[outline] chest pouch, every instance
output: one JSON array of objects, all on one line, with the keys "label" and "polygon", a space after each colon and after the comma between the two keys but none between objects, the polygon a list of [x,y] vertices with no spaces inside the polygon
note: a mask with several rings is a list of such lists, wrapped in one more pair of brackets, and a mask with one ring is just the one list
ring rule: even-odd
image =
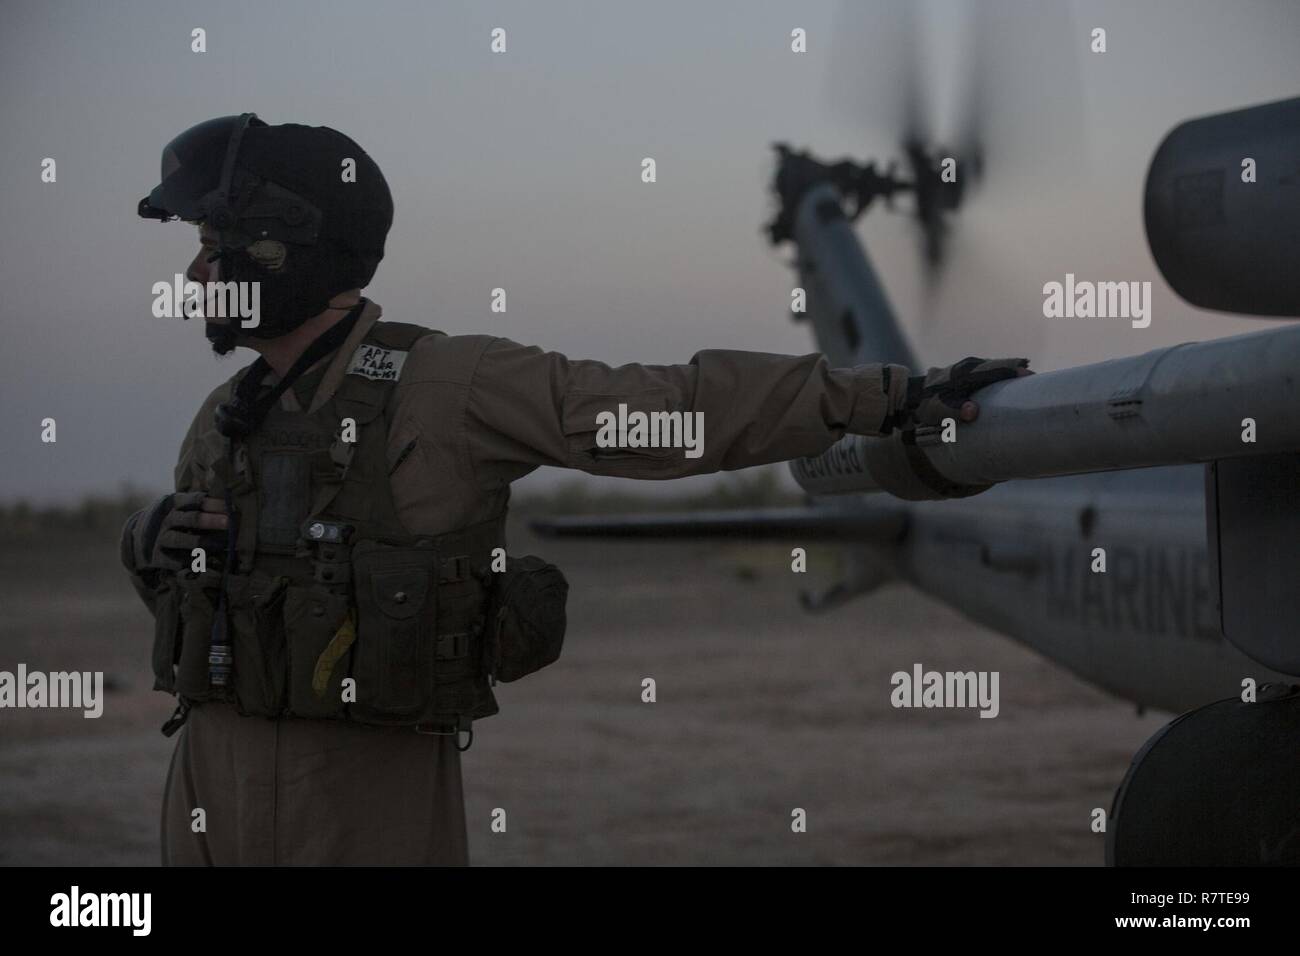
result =
[{"label": "chest pouch", "polygon": [[506,558],[506,571],[494,574],[484,645],[484,668],[494,681],[510,682],[535,672],[557,660],[561,652],[566,626],[567,581],[559,568],[537,556],[529,555],[517,558]]},{"label": "chest pouch", "polygon": [[364,722],[403,724],[423,719],[438,670],[438,550],[433,547],[398,547],[372,541],[361,541],[352,549],[352,568],[357,608],[357,638],[352,661],[356,700],[351,705],[351,716]]}]

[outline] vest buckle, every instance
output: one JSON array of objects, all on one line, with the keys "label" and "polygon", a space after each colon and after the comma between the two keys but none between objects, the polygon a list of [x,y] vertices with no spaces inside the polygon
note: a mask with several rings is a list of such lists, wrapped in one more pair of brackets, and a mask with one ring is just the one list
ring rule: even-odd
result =
[{"label": "vest buckle", "polygon": [[189,702],[181,699],[172,715],[164,724],[161,729],[163,735],[169,737],[175,734],[188,719],[190,708]]},{"label": "vest buckle", "polygon": [[313,580],[331,587],[342,587],[351,581],[351,559],[346,546],[355,529],[350,525],[310,518],[302,525],[301,537],[308,545],[304,555],[313,557]]},{"label": "vest buckle", "polygon": [[340,475],[346,473],[355,449],[355,442],[347,442],[343,441],[341,432],[336,435],[329,449],[330,458]]},{"label": "vest buckle", "polygon": [[469,632],[438,634],[435,653],[438,660],[447,660],[464,658],[468,655],[471,636]]},{"label": "vest buckle", "polygon": [[462,581],[469,577],[471,571],[469,554],[459,554],[444,559],[441,564],[439,578],[439,583],[448,583]]},{"label": "vest buckle", "polygon": [[[463,753],[472,747],[473,737],[472,720],[464,715],[458,715],[454,720],[441,722],[428,722],[415,725],[416,732],[423,735],[446,736],[456,736],[456,749]],[[460,736],[463,732],[468,735],[464,746],[460,746]]]}]

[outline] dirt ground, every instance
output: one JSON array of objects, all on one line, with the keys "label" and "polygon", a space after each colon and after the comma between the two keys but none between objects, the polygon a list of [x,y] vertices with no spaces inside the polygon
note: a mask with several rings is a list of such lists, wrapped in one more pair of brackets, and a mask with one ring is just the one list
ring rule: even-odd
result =
[{"label": "dirt ground", "polygon": [[[1108,805],[1134,751],[1165,721],[1095,691],[1033,654],[909,589],[894,585],[821,618],[801,612],[795,594],[805,576],[791,574],[788,548],[712,544],[537,541],[519,526],[511,534],[512,553],[542,553],[565,569],[572,586],[567,644],[560,663],[519,683],[497,687],[502,713],[477,725],[475,744],[464,760],[471,857],[475,864],[1102,864],[1104,838],[1089,830],[1091,808]],[[172,743],[157,731],[172,710],[170,698],[149,688],[150,619],[119,568],[113,540],[66,536],[38,544],[0,543],[0,670],[103,670],[110,688],[100,720],[61,710],[0,710],[0,864],[152,865],[158,861],[157,815]],[[995,669],[1001,673],[1001,714],[980,720],[974,710],[896,710],[890,706],[890,674],[915,662],[938,670]],[[642,703],[642,679],[656,680],[657,702]],[[507,810],[507,832],[491,832],[495,808]],[[806,811],[806,833],[791,832],[795,807]]]}]

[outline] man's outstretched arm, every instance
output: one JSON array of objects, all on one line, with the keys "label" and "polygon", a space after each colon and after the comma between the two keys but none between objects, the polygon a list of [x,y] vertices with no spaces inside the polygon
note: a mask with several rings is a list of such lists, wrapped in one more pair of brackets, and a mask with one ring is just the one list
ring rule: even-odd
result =
[{"label": "man's outstretched arm", "polygon": [[[701,350],[687,365],[608,365],[599,361],[577,360],[501,338],[492,340],[481,353],[472,378],[466,408],[466,435],[479,480],[508,482],[539,465],[571,467],[595,474],[637,478],[668,479],[741,468],[821,453],[845,434],[881,435],[904,423],[925,398],[939,397],[959,420],[967,392],[952,390],[949,376],[945,394],[929,391],[904,366],[871,364],[833,369],[822,354],[795,356],[731,350]],[[682,447],[602,447],[600,415],[620,416],[620,405],[629,413],[677,412],[690,417],[700,436],[698,456],[688,456]],[[1015,376],[1014,365],[999,365],[998,377]]]}]

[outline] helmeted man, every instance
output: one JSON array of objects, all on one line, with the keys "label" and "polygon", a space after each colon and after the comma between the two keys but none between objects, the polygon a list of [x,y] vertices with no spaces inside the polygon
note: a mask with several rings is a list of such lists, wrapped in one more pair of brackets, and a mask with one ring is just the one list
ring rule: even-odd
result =
[{"label": "helmeted man", "polygon": [[[360,296],[383,255],[393,204],[381,171],[356,143],[331,128],[264,124],[247,113],[206,121],[177,136],[163,152],[162,181],[139,206],[142,217],[198,223],[203,247],[186,274],[194,282],[257,283],[260,307],[254,322],[212,307],[221,290],[206,297],[205,332],[220,355],[245,345],[261,356],[214,391],[199,409],[181,447],[173,492],[130,518],[122,535],[122,560],[156,620],[153,662],[157,688],[176,695],[180,704],[163,732],[179,733],[163,798],[162,859],[169,864],[466,863],[467,845],[459,754],[472,738],[472,722],[498,712],[491,685],[554,661],[563,634],[565,583],[557,570],[538,560],[506,557],[504,525],[511,482],[544,465],[643,479],[671,479],[819,454],[846,433],[875,435],[944,413],[969,421],[977,412],[970,393],[1023,370],[1024,360],[968,360],[924,379],[899,366],[829,367],[825,358],[707,349],[682,366],[622,365],[578,360],[490,335],[448,335],[418,325],[380,321],[380,306]],[[599,415],[627,412],[702,414],[705,436],[697,458],[679,448],[602,442]]]}]

